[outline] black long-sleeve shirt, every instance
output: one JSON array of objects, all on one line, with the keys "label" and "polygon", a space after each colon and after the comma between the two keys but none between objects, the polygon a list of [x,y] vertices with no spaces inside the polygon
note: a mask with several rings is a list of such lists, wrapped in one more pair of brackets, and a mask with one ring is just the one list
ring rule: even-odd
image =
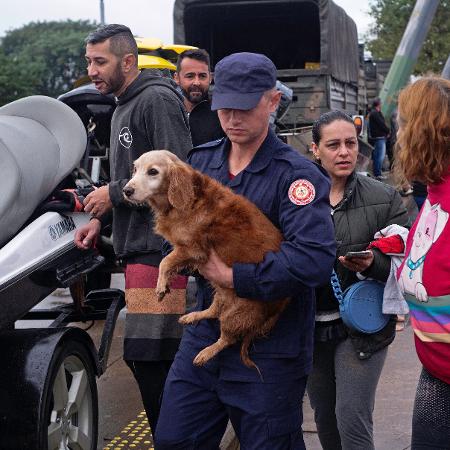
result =
[{"label": "black long-sleeve shirt", "polygon": [[195,147],[202,144],[220,139],[225,136],[225,134],[222,129],[218,117],[217,112],[211,110],[211,104],[209,100],[205,100],[194,106],[189,115],[189,124],[193,146]]},{"label": "black long-sleeve shirt", "polygon": [[373,139],[382,137],[386,137],[390,133],[390,129],[386,124],[383,114],[375,109],[370,112],[369,117],[369,137]]}]

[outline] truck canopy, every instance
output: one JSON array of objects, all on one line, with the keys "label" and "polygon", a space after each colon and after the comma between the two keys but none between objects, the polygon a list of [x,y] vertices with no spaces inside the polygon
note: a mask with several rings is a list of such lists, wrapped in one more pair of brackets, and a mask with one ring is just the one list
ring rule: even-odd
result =
[{"label": "truck canopy", "polygon": [[329,74],[339,81],[357,84],[359,67],[356,25],[343,9],[329,0],[176,0],[174,7],[174,42],[178,44],[187,44],[206,49],[210,54],[213,66],[225,56],[232,53],[246,51],[262,53],[273,60],[278,70],[300,69],[317,70],[324,74]]}]

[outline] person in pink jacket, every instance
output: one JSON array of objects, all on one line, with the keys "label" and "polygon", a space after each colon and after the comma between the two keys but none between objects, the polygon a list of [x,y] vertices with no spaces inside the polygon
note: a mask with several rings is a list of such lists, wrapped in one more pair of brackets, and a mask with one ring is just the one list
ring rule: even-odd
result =
[{"label": "person in pink jacket", "polygon": [[408,86],[400,93],[399,100],[398,164],[407,180],[418,180],[428,185],[428,196],[408,236],[404,261],[397,272],[399,284],[409,305],[416,350],[423,367],[417,388],[413,414],[412,435],[412,450],[450,449],[450,236],[450,81],[436,77],[425,77]]}]

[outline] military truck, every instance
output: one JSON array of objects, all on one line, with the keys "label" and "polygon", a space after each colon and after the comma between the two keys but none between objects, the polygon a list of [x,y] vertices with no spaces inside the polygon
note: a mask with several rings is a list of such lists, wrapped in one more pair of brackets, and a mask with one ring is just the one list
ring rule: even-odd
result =
[{"label": "military truck", "polygon": [[342,9],[330,0],[176,0],[174,7],[174,43],[187,44],[206,49],[210,54],[213,65],[230,53],[246,51],[262,53],[271,58],[277,67],[279,80],[293,90],[293,98],[289,109],[282,119],[280,124],[287,130],[295,130],[310,125],[323,113],[332,109],[340,109],[356,115],[359,109],[358,104],[359,53],[356,23]]}]

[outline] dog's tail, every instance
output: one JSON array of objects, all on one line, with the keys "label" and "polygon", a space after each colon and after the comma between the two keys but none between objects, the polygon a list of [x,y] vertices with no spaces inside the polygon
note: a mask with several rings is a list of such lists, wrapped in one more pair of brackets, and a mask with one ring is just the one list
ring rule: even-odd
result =
[{"label": "dog's tail", "polygon": [[254,336],[250,335],[248,335],[243,338],[241,348],[240,355],[243,362],[247,367],[256,369],[261,379],[261,381],[264,381],[263,378],[262,374],[260,370],[256,364],[250,359],[248,351],[249,347]]}]

